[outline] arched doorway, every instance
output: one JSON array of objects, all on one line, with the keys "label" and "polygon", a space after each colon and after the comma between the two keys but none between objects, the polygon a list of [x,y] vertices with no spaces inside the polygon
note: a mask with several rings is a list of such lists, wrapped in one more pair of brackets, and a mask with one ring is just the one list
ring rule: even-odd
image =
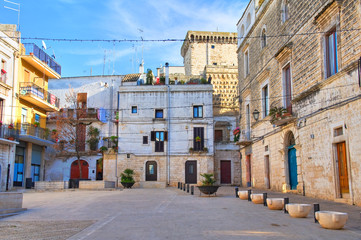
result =
[{"label": "arched doorway", "polygon": [[[80,167],[79,169],[78,160],[75,160],[71,165],[71,179],[88,179],[89,168],[89,164],[85,161],[84,160],[80,160]],[[82,175],[80,178],[80,169],[81,168]]]},{"label": "arched doorway", "polygon": [[287,133],[286,144],[288,155],[288,165],[289,179],[290,189],[292,190],[296,190],[297,188],[298,183],[297,164],[296,151],[295,144],[295,140],[294,136],[292,132]]},{"label": "arched doorway", "polygon": [[154,161],[150,161],[146,162],[146,181],[157,181],[157,163]]}]

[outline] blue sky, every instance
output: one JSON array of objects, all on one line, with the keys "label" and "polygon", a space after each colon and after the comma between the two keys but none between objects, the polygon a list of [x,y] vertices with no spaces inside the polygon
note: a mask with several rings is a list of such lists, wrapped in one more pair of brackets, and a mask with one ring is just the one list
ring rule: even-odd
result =
[{"label": "blue sky", "polygon": [[[169,0],[165,1],[149,0],[25,0],[10,0],[21,4],[20,27],[22,37],[31,37],[69,39],[140,39],[141,35],[145,39],[183,39],[188,30],[211,31],[229,31],[236,32],[236,24],[248,3],[248,0],[196,0]],[[141,57],[142,43],[70,42],[54,41],[46,40],[47,52],[50,56],[55,53],[57,62],[62,66],[62,77],[89,75],[92,68],[92,75],[101,75],[104,67],[104,74],[125,74],[137,72]],[[151,68],[154,72],[162,63],[169,62],[171,66],[180,66],[184,64],[180,52],[182,42],[144,42],[144,53],[145,69]],[[0,23],[5,24],[17,24],[17,12],[5,9],[4,5],[11,7],[17,7],[1,0]],[[42,41],[34,40],[23,40],[23,42],[33,42],[40,46]],[[104,66],[104,56],[106,56],[106,63]],[[137,29],[143,29],[142,33]]]}]

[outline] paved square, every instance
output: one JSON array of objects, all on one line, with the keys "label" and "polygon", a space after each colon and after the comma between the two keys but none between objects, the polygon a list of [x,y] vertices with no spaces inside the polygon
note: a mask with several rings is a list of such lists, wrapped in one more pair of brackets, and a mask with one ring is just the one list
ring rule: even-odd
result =
[{"label": "paved square", "polygon": [[308,218],[302,219],[294,219],[280,211],[272,211],[262,205],[256,205],[250,202],[241,200],[230,194],[231,188],[224,195],[221,190],[217,197],[201,197],[197,194],[193,196],[177,189],[169,188],[165,189],[134,189],[119,191],[81,191],[49,192],[34,192],[24,193],[24,206],[29,210],[19,215],[0,220],[0,239],[352,239],[361,239],[361,231],[346,226],[344,230],[330,230],[322,229],[319,224],[315,224],[310,214]]}]

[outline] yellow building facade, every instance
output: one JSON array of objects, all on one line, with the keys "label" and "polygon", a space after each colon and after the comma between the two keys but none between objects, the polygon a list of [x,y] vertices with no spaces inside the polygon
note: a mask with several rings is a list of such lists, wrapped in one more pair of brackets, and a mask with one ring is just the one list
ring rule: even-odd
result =
[{"label": "yellow building facade", "polygon": [[48,78],[59,79],[61,76],[61,66],[41,48],[34,44],[31,43],[27,44],[21,44],[20,49],[20,54],[18,66],[18,86],[15,87],[17,92],[15,126],[19,133],[19,143],[16,148],[13,185],[20,187],[25,187],[30,188],[35,182],[43,179],[44,173],[44,162],[45,148],[54,144],[55,139],[51,138],[50,130],[46,128],[46,117],[48,112],[54,112],[59,110],[59,99],[48,91]]}]

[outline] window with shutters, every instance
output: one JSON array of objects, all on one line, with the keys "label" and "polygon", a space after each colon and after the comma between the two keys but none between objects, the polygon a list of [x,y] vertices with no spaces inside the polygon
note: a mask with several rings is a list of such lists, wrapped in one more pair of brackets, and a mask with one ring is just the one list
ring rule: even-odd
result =
[{"label": "window with shutters", "polygon": [[214,141],[217,142],[222,142],[223,140],[223,130],[215,130],[215,136]]},{"label": "window with shutters", "polygon": [[193,106],[193,118],[203,118],[203,106]]},{"label": "window with shutters", "polygon": [[325,43],[326,47],[325,51],[326,61],[326,77],[329,77],[337,73],[338,72],[337,53],[337,36],[335,28],[334,30],[330,31],[325,37]]},{"label": "window with shutters", "polygon": [[164,141],[167,141],[168,136],[167,132],[163,131],[152,131],[151,134],[151,141],[154,141],[155,143],[155,152],[164,152]]},{"label": "window with shutters", "polygon": [[194,131],[194,137],[193,142],[194,146],[193,149],[196,151],[202,151],[204,148],[204,127],[195,127],[193,133]]},{"label": "window with shutters", "polygon": [[144,145],[148,144],[148,136],[143,136],[143,144],[146,144]]}]

